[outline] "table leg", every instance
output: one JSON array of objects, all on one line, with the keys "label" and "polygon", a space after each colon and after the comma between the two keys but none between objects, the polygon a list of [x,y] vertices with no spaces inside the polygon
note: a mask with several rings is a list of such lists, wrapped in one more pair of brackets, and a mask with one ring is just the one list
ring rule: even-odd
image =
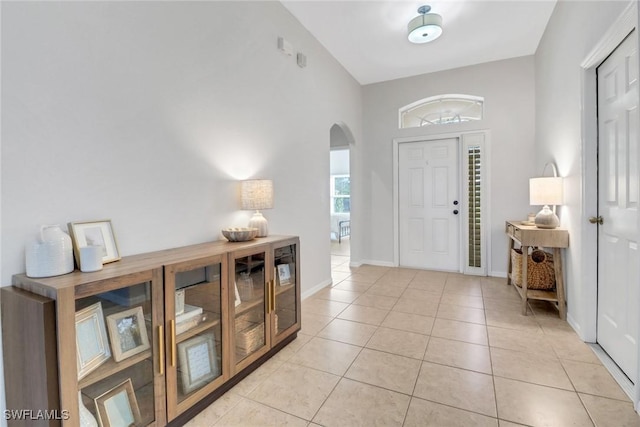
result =
[{"label": "table leg", "polygon": [[522,254],[522,311],[522,315],[527,315],[527,286],[528,288],[527,277],[528,252],[529,246],[521,246]]},{"label": "table leg", "polygon": [[511,278],[513,268],[511,256],[511,252],[514,247],[515,242],[512,238],[508,238],[508,253],[507,251],[508,256],[507,277],[507,285],[511,285],[513,283],[512,276]]},{"label": "table leg", "polygon": [[563,279],[563,272],[562,253],[560,248],[553,248],[554,262],[554,270],[556,282],[556,290],[558,302],[559,315],[562,320],[566,320],[566,306],[565,293]]}]

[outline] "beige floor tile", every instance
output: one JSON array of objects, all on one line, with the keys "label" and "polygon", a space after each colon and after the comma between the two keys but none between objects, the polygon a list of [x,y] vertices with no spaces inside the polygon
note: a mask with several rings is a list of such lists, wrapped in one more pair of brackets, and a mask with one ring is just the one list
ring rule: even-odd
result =
[{"label": "beige floor tile", "polygon": [[496,403],[494,393],[492,376],[480,373],[427,362],[424,362],[420,371],[413,395],[420,398],[493,417],[496,417]]},{"label": "beige floor tile", "polygon": [[314,418],[314,422],[327,427],[341,427],[345,426],[354,427],[368,427],[372,426],[383,427],[402,426],[403,421],[410,401],[410,397],[402,394],[343,378],[333,391]]},{"label": "beige floor tile", "polygon": [[456,294],[451,294],[443,293],[442,297],[440,302],[446,304],[451,304],[474,308],[482,309],[484,308],[483,299],[481,296],[475,296]]},{"label": "beige floor tile", "polygon": [[275,355],[271,358],[274,359],[279,360],[282,362],[289,360],[292,357],[309,341],[313,338],[313,336],[299,333],[296,338],[282,349]]},{"label": "beige floor tile", "polygon": [[411,401],[403,427],[441,427],[445,426],[450,427],[498,427],[498,419],[471,412],[420,399],[413,397]]},{"label": "beige floor tile", "polygon": [[453,281],[447,280],[444,290],[444,294],[458,294],[465,295],[482,297],[482,291],[480,281]]},{"label": "beige floor tile", "polygon": [[390,310],[394,306],[398,299],[397,297],[386,296],[369,293],[365,293],[357,298],[352,304],[377,308],[386,310]]},{"label": "beige floor tile", "polygon": [[422,334],[394,329],[379,327],[367,344],[366,347],[371,349],[378,350],[411,358],[422,359],[426,350],[429,337]]},{"label": "beige floor tile", "polygon": [[412,281],[420,281],[424,282],[427,281],[437,283],[441,283],[444,285],[448,277],[449,273],[436,271],[422,270],[417,272]]},{"label": "beige floor tile", "polygon": [[311,420],[317,411],[339,381],[340,377],[324,372],[290,363],[285,363],[277,371],[255,389],[249,396],[253,400],[307,420]]},{"label": "beige floor tile", "polygon": [[368,283],[359,282],[355,282],[347,279],[332,287],[336,289],[345,291],[363,293],[372,287],[372,284]]},{"label": "beige floor tile", "polygon": [[[484,307],[486,310],[501,311],[505,311],[514,312],[520,314],[521,312],[521,302],[519,299],[515,299],[495,298],[483,296]],[[529,307],[527,310],[528,315],[533,315],[533,313]]]},{"label": "beige floor tile", "polygon": [[335,317],[346,308],[350,305],[349,304],[341,302],[327,300],[325,299],[311,297],[302,301],[302,312],[308,312],[325,316]]},{"label": "beige floor tile", "polygon": [[499,420],[499,427],[528,427],[523,424],[511,423],[513,422],[503,420]]},{"label": "beige floor tile", "polygon": [[275,358],[271,358],[266,362],[246,377],[231,389],[232,392],[242,396],[246,397],[283,365],[282,361]]},{"label": "beige floor tile", "polygon": [[347,303],[351,303],[357,299],[361,293],[342,290],[334,287],[330,287],[321,290],[314,295],[313,298],[317,298]]},{"label": "beige floor tile", "polygon": [[534,426],[588,427],[593,425],[577,394],[572,392],[498,377],[494,377],[497,404],[498,408],[498,418],[517,423]]},{"label": "beige floor tile", "polygon": [[550,356],[543,356],[538,354],[526,353],[503,349],[495,347],[491,349],[491,359],[494,375],[527,382],[574,391],[573,386],[560,362],[554,355]]},{"label": "beige floor tile", "polygon": [[438,308],[438,311],[436,315],[437,318],[442,318],[480,324],[485,324],[485,310],[449,304],[443,304],[441,303]]},{"label": "beige floor tile", "polygon": [[391,311],[380,326],[428,335],[430,335],[435,320],[433,317],[423,316],[415,314]]},{"label": "beige floor tile", "polygon": [[288,360],[293,363],[342,376],[347,370],[356,357],[361,352],[361,347],[326,339],[315,337],[310,341],[292,357]]},{"label": "beige floor tile", "polygon": [[336,270],[332,270],[331,277],[332,277],[332,281],[335,285],[336,284],[350,277],[352,273],[348,272],[345,272]]},{"label": "beige floor tile", "polygon": [[326,326],[326,325],[330,323],[333,317],[311,313],[303,309],[302,312],[302,327],[301,332],[308,335],[315,335]]},{"label": "beige floor tile", "polygon": [[430,300],[419,300],[408,298],[401,297],[393,308],[392,310],[397,312],[401,312],[421,315],[426,316],[435,317],[438,307],[438,299]]},{"label": "beige floor tile", "polygon": [[383,321],[389,312],[390,311],[376,308],[357,305],[352,304],[343,311],[337,316],[339,319],[348,320],[369,324],[374,325],[380,325]]},{"label": "beige floor tile", "polygon": [[335,319],[316,335],[319,337],[330,339],[342,342],[359,346],[364,346],[369,340],[376,330],[376,326],[340,319]]},{"label": "beige floor tile", "polygon": [[419,301],[434,302],[439,302],[440,297],[431,292],[426,291],[409,287],[405,289],[402,295],[402,299],[411,299]]},{"label": "beige floor tile", "polygon": [[412,393],[416,378],[420,369],[421,361],[419,360],[364,348],[346,373],[344,377],[358,381],[377,386],[401,393],[410,394]]},{"label": "beige floor tile", "polygon": [[442,295],[444,288],[444,282],[419,281],[415,279],[409,283],[408,288],[411,289],[416,289],[431,293],[438,295]]},{"label": "beige floor tile", "polygon": [[487,327],[489,338],[489,345],[492,347],[498,347],[528,353],[533,353],[551,357],[555,354],[554,350],[541,330],[531,331],[526,331],[492,327]]},{"label": "beige floor tile", "polygon": [[367,293],[372,294],[386,296],[399,298],[403,293],[406,288],[390,286],[383,284],[377,284],[377,283],[370,287]]},{"label": "beige floor tile", "polygon": [[604,366],[575,361],[566,360],[562,360],[562,364],[574,386],[577,391],[603,397],[607,397],[626,401],[630,400]]},{"label": "beige floor tile", "polygon": [[483,345],[488,345],[486,326],[477,324],[445,319],[436,319],[431,334],[432,336]]},{"label": "beige floor tile", "polygon": [[382,285],[392,287],[396,287],[404,289],[408,287],[410,280],[409,278],[395,277],[390,277],[384,276],[380,278],[374,283],[377,285]]},{"label": "beige floor tile", "polygon": [[354,273],[352,273],[349,278],[350,281],[355,282],[360,282],[372,284],[378,280],[379,276],[375,275],[367,274],[360,272]]},{"label": "beige floor tile", "polygon": [[307,421],[289,414],[251,400],[244,399],[233,408],[214,425],[217,427],[221,426],[236,427],[245,427],[282,426],[303,427],[307,425]]},{"label": "beige floor tile", "polygon": [[195,417],[184,425],[188,427],[208,427],[213,425],[217,422],[235,406],[245,399],[239,395],[231,392],[228,392],[206,408]]},{"label": "beige floor tile", "polygon": [[456,341],[435,337],[431,337],[423,360],[431,362],[475,371],[488,374],[492,374],[491,361],[489,347],[482,345],[468,343],[460,341]]},{"label": "beige floor tile", "polygon": [[494,282],[487,282],[483,281],[483,283],[481,287],[483,296],[484,298],[499,299],[510,301],[517,302],[521,301],[521,297],[515,288],[511,285],[506,285],[506,279],[499,279],[502,281],[498,283]]},{"label": "beige floor tile", "polygon": [[571,360],[600,365],[600,361],[593,351],[590,346],[582,341],[573,330],[569,331],[564,331],[557,328],[553,330],[543,326],[543,329],[548,342],[551,344],[557,356],[562,359]]},{"label": "beige floor tile", "polygon": [[521,312],[502,310],[486,310],[486,323],[488,326],[492,326],[504,328],[521,330],[536,331],[541,329],[534,316],[529,315],[524,317]]},{"label": "beige floor tile", "polygon": [[584,404],[588,412],[595,423],[596,427],[640,427],[640,416],[635,411],[631,402],[627,402],[579,393],[580,398]]}]

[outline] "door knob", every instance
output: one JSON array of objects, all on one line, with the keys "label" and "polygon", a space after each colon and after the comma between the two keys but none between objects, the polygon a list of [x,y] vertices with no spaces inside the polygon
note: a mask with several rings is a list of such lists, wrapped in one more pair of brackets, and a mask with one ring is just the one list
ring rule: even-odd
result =
[{"label": "door knob", "polygon": [[602,225],[603,223],[603,218],[602,216],[599,216],[595,217],[591,217],[589,218],[589,222],[592,224],[597,224]]},{"label": "door knob", "polygon": [[457,209],[455,210],[453,210],[453,214],[457,215],[459,212]]},{"label": "door knob", "polygon": [[456,200],[454,201],[453,202],[454,205],[458,205],[460,203]]}]

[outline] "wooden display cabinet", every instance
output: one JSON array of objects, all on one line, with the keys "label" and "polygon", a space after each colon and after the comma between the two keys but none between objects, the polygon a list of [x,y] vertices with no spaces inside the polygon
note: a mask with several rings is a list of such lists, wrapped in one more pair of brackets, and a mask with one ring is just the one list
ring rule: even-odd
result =
[{"label": "wooden display cabinet", "polygon": [[[26,383],[52,391],[38,400],[65,415],[58,422],[65,426],[79,426],[79,395],[83,405],[97,420],[116,404],[130,411],[133,425],[140,426],[182,425],[292,340],[300,329],[300,296],[299,241],[297,237],[271,236],[247,242],[213,242],[126,257],[93,273],[74,272],[51,278],[30,278],[23,274],[13,276],[13,288],[3,289],[3,295],[15,290],[23,294],[2,299],[3,314],[9,301],[21,307],[12,307],[13,312],[41,310],[43,316],[31,316],[23,328],[42,338],[40,345],[51,348],[52,341],[57,344],[57,351],[47,350],[46,368],[30,370],[26,364],[18,364],[21,371],[7,377],[7,388]],[[20,322],[2,322],[6,349],[11,344],[5,340],[20,334]],[[55,337],[47,339],[51,332],[50,323],[42,320],[46,314],[53,316],[46,299],[55,300]],[[13,409],[37,407],[29,393],[21,393]],[[236,307],[236,284],[244,286],[240,300]],[[5,358],[5,371],[17,367],[6,365],[10,358]],[[20,357],[17,351],[12,351],[13,361]],[[55,391],[56,381],[59,394],[59,403]]]},{"label": "wooden display cabinet", "polygon": [[[229,254],[229,276],[237,292],[229,299],[229,309],[232,314],[231,336],[233,372],[241,371],[263,355],[274,346],[300,329],[300,292],[298,260],[299,256],[299,245],[297,237],[265,245],[240,249]],[[277,270],[286,266],[286,280],[281,280]]]}]

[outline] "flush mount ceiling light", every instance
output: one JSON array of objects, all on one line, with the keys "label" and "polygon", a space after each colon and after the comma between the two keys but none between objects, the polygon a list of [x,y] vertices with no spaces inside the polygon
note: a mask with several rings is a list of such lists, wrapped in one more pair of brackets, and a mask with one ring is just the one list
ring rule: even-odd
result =
[{"label": "flush mount ceiling light", "polygon": [[408,39],[410,42],[420,44],[432,41],[438,38],[442,33],[442,18],[440,15],[432,13],[428,13],[431,9],[429,5],[424,5],[417,10],[420,15],[411,20],[408,25]]}]

